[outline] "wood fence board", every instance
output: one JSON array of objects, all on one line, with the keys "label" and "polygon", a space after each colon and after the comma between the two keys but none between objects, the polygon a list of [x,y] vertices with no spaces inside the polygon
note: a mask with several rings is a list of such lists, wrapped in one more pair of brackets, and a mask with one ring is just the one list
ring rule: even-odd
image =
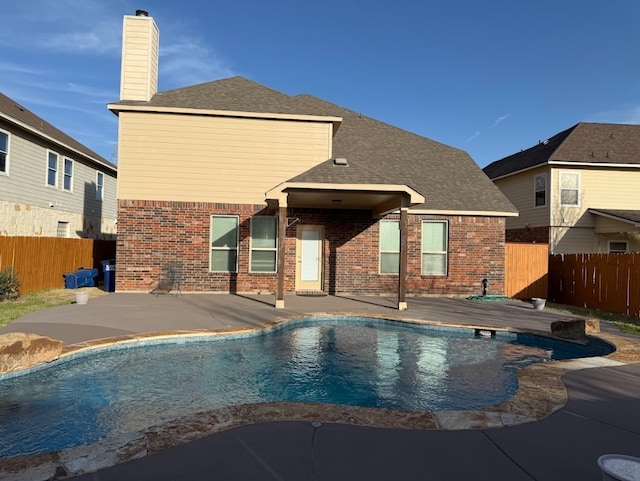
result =
[{"label": "wood fence board", "polygon": [[[42,237],[18,237],[0,236],[0,270],[11,266],[18,275],[20,282],[20,293],[25,293],[48,289],[65,287],[63,274],[75,271],[79,268],[88,268],[99,267],[101,260],[115,257],[115,241]],[[106,257],[96,257],[96,253]]]},{"label": "wood fence board", "polygon": [[524,299],[535,297],[547,298],[548,289],[548,273],[549,265],[548,244],[510,243],[505,243],[505,295],[509,297]]}]

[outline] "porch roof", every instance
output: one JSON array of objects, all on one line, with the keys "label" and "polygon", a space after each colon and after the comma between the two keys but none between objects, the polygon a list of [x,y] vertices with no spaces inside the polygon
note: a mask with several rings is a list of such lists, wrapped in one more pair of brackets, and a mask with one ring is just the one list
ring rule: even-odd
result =
[{"label": "porch roof", "polygon": [[595,215],[604,217],[625,223],[630,224],[634,228],[640,228],[640,210],[632,210],[610,209],[593,209],[589,209],[590,213]]}]

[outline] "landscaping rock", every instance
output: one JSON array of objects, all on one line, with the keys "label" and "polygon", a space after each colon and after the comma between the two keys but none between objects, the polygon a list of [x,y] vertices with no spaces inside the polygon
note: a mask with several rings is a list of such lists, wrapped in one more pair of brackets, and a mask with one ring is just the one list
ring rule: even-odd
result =
[{"label": "landscaping rock", "polygon": [[8,333],[0,335],[0,374],[14,371],[30,367],[55,360],[60,356],[63,346],[63,341],[31,333]]},{"label": "landscaping rock", "polygon": [[585,319],[571,319],[560,319],[551,323],[551,329],[552,335],[559,338],[577,341],[583,343],[587,341],[585,326]]}]

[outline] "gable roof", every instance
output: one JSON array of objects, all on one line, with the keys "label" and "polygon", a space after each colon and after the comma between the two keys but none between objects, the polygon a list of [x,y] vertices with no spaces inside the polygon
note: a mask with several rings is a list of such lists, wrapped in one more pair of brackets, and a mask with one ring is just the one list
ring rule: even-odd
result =
[{"label": "gable roof", "polygon": [[406,185],[423,195],[427,201],[411,209],[465,212],[517,213],[515,207],[486,176],[466,152],[406,131],[309,95],[290,96],[242,77],[234,77],[158,93],[148,102],[136,101],[121,101],[108,106],[117,113],[119,107],[126,107],[187,109],[317,116],[323,118],[343,119],[334,134],[333,156],[347,158],[348,166],[338,166],[330,159],[287,181],[296,183],[323,184],[349,184]]},{"label": "gable roof", "polygon": [[487,166],[482,170],[492,179],[502,177],[541,165],[559,163],[568,163],[598,165],[636,165],[640,168],[640,125],[630,124],[588,123],[582,122],[528,149],[496,161]]},{"label": "gable roof", "polygon": [[109,168],[115,172],[117,170],[117,166],[52,125],[15,101],[9,97],[0,92],[0,117],[23,129],[25,129],[42,138],[51,141],[60,146],[81,154],[90,160]]},{"label": "gable roof", "polygon": [[609,209],[599,209],[593,208],[588,211],[593,214],[598,215],[623,222],[627,222],[632,224],[636,227],[640,227],[640,210]]}]

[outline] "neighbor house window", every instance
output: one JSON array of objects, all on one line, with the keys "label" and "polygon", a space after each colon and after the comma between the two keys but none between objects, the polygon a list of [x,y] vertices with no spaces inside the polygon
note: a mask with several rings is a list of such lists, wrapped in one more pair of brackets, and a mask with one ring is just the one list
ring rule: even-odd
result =
[{"label": "neighbor house window", "polygon": [[447,255],[448,233],[448,224],[444,221],[422,221],[422,241],[421,245],[422,259],[422,275],[447,275]]},{"label": "neighbor house window", "polygon": [[0,173],[8,173],[9,153],[9,136],[7,132],[0,131]]},{"label": "neighbor house window", "polygon": [[58,158],[58,154],[54,152],[49,152],[48,155],[47,180],[47,186],[57,187]]},{"label": "neighbor house window", "polygon": [[566,206],[579,206],[579,188],[580,178],[578,173],[560,173],[560,195],[561,205]]},{"label": "neighbor house window", "polygon": [[96,179],[96,200],[98,201],[102,201],[104,197],[104,174],[101,172],[97,172]]},{"label": "neighbor house window", "polygon": [[380,240],[379,238],[380,259],[380,274],[399,274],[400,244],[400,229],[398,221],[384,220],[379,222]]},{"label": "neighbor house window", "polygon": [[535,176],[534,180],[535,202],[535,207],[540,207],[546,205],[546,192],[547,190],[546,185],[546,181],[547,177],[546,174],[540,174]]},{"label": "neighbor house window", "polygon": [[254,216],[251,220],[251,249],[250,272],[276,272],[277,246],[277,218],[272,216]]},{"label": "neighbor house window", "polygon": [[63,238],[69,237],[69,222],[59,221],[58,220],[57,227],[57,237],[65,237]]},{"label": "neighbor house window", "polygon": [[238,231],[239,220],[237,216],[211,216],[211,259],[210,270],[214,272],[237,272]]},{"label": "neighbor house window", "polygon": [[627,253],[628,251],[628,245],[627,241],[609,241],[609,253]]},{"label": "neighbor house window", "polygon": [[63,175],[64,173],[63,182],[63,189],[67,191],[71,191],[73,184],[73,160],[66,158],[64,160],[64,168]]}]

